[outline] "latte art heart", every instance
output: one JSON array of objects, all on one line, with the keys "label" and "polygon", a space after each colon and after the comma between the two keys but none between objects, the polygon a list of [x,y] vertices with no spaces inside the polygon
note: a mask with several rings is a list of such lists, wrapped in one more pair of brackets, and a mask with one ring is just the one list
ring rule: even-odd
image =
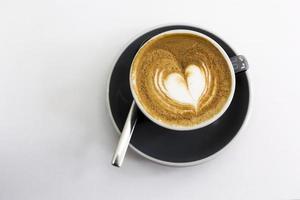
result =
[{"label": "latte art heart", "polygon": [[196,109],[199,101],[200,101],[202,95],[205,90],[206,85],[205,80],[205,75],[200,69],[197,65],[190,65],[185,69],[185,73],[183,74],[176,72],[171,73],[162,81],[162,75],[163,71],[160,72],[156,71],[155,78],[157,82],[156,86],[166,95],[173,100],[179,103],[192,105]]}]

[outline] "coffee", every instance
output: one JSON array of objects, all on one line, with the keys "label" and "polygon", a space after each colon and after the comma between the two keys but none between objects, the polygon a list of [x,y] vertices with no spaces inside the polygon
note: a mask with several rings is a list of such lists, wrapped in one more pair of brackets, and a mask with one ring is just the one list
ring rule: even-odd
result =
[{"label": "coffee", "polygon": [[205,38],[200,36],[188,33],[169,33],[154,38],[146,43],[137,53],[133,61],[130,76],[132,89],[138,103],[149,116],[158,121],[171,127],[193,127],[214,117],[220,112],[227,102],[232,90],[232,78],[229,65],[221,52],[209,41]]}]

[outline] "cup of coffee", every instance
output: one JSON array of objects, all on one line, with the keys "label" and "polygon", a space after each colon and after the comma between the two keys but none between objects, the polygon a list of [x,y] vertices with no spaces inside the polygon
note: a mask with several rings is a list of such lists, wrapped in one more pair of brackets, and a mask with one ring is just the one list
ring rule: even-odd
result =
[{"label": "cup of coffee", "polygon": [[173,30],[158,34],[143,44],[135,56],[132,64],[129,77],[131,90],[135,101],[140,110],[151,120],[155,123],[163,127],[176,130],[191,130],[201,128],[210,124],[218,119],[226,110],[229,106],[234,94],[235,86],[235,74],[233,64],[228,56],[219,44],[207,36],[198,32],[187,30]]},{"label": "cup of coffee", "polygon": [[237,56],[230,58],[219,44],[211,38],[201,33],[194,31],[181,29],[177,29],[161,33],[151,38],[142,45],[137,52],[132,62],[129,77],[130,87],[134,100],[131,107],[121,135],[117,149],[113,158],[113,165],[117,166],[121,165],[137,119],[136,111],[138,107],[146,117],[158,125],[162,127],[178,131],[183,131],[192,130],[204,127],[212,123],[224,114],[231,102],[235,91],[235,74],[239,72],[247,70],[248,66],[246,59],[242,56]]}]

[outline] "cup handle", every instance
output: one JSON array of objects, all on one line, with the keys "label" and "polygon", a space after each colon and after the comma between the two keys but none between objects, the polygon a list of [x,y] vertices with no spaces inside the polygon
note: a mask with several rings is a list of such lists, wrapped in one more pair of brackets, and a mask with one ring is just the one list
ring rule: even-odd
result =
[{"label": "cup handle", "polygon": [[230,59],[233,66],[234,70],[235,73],[239,73],[245,71],[249,69],[249,66],[246,58],[242,55],[239,55],[235,56],[230,58]]},{"label": "cup handle", "polygon": [[136,123],[137,121],[137,113],[138,109],[136,104],[135,101],[133,101],[130,108],[128,115],[121,134],[119,140],[119,141],[112,159],[112,165],[117,167],[121,167],[122,164],[128,147],[130,142],[131,137]]}]

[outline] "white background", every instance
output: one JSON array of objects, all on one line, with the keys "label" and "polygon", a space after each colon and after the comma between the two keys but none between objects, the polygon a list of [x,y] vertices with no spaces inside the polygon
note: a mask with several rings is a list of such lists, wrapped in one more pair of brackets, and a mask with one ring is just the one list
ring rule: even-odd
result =
[{"label": "white background", "polygon": [[[154,199],[158,200],[175,199],[199,200],[222,199],[238,200],[243,199],[300,199],[300,131],[299,127],[300,97],[300,23],[300,1],[251,1],[229,0],[225,1],[205,0],[186,1],[172,0],[133,1],[99,0],[0,0],[0,200],[65,200]],[[210,30],[225,39],[238,53],[246,55],[249,61],[252,92],[252,112],[247,125],[230,145],[215,159],[199,166],[184,168],[171,168],[152,163],[129,150],[124,165],[120,170],[110,165],[111,157],[118,138],[110,120],[106,106],[106,82],[114,61],[128,42],[141,33],[150,28],[162,24],[179,22],[192,24]]]}]

